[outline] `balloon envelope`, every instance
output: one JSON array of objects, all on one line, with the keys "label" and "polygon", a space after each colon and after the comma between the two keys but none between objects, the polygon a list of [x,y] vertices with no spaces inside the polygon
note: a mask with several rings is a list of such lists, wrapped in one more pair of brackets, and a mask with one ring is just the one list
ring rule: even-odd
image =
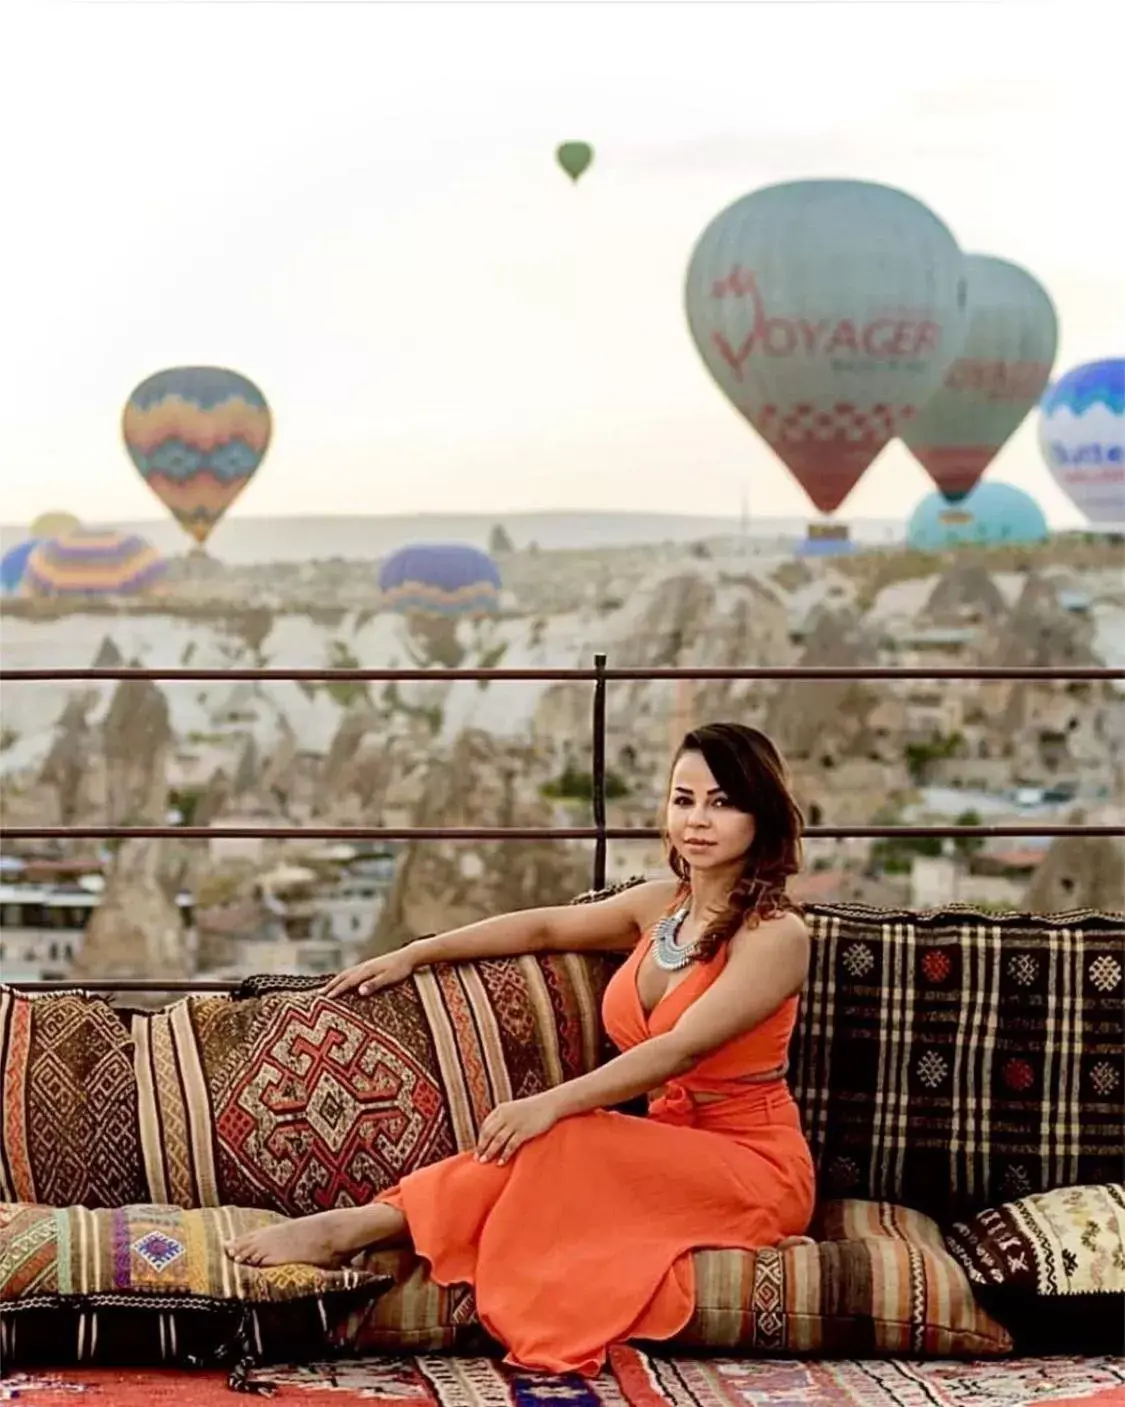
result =
[{"label": "balloon envelope", "polygon": [[14,594],[18,592],[23,582],[29,557],[39,544],[40,539],[32,537],[14,546],[0,557],[0,589],[5,594]]},{"label": "balloon envelope", "polygon": [[836,510],[876,456],[932,395],[963,340],[965,289],[961,252],[946,226],[924,205],[899,190],[857,181],[815,180],[772,186],[743,197],[718,215],[704,231],[691,257],[685,287],[689,328],[706,366],[729,399],[781,458],[821,512]]},{"label": "balloon envelope", "polygon": [[940,388],[904,429],[901,438],[950,503],[964,498],[1039,400],[1047,384],[1057,349],[1058,325],[1054,305],[1042,285],[1020,266],[990,256],[969,254],[964,258],[967,284],[968,328],[960,354],[948,369]]},{"label": "balloon envelope", "polygon": [[416,544],[399,549],[381,565],[379,582],[384,607],[404,615],[424,615],[448,617],[493,615],[498,611],[501,577],[495,562],[486,554],[473,546],[458,544]]},{"label": "balloon envelope", "polygon": [[160,555],[147,541],[135,534],[80,529],[67,537],[40,542],[28,557],[23,584],[23,594],[42,597],[81,595],[132,594],[152,589],[164,576],[168,567]]},{"label": "balloon envelope", "polygon": [[987,546],[1004,544],[1023,545],[1045,541],[1049,535],[1046,519],[1038,505],[1028,494],[1012,485],[995,481],[982,481],[960,502],[951,505],[940,493],[931,493],[917,505],[907,525],[907,545],[915,550],[932,551],[967,544]]},{"label": "balloon envelope", "polygon": [[1066,373],[1048,390],[1041,403],[1039,432],[1041,449],[1052,475],[1091,523],[1117,525],[1125,523],[1125,358],[1115,358],[1081,365]]},{"label": "balloon envelope", "polygon": [[576,182],[592,163],[594,153],[592,147],[584,142],[564,142],[557,148],[556,157],[558,164]]},{"label": "balloon envelope", "polygon": [[51,510],[37,516],[30,526],[29,533],[30,538],[45,538],[65,536],[80,527],[80,519],[65,511]]},{"label": "balloon envelope", "polygon": [[253,476],[267,451],[272,431],[271,413],[262,392],[244,376],[222,368],[186,367],[159,372],[141,383],[131,394],[124,411],[122,429],[126,447],[141,476],[187,532],[201,545]]}]

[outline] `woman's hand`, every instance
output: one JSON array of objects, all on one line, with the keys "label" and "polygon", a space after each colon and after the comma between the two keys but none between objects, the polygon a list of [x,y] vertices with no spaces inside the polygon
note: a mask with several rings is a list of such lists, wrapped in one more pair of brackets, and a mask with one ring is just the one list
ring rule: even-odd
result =
[{"label": "woman's hand", "polygon": [[362,962],[339,973],[326,984],[324,991],[327,997],[337,997],[358,987],[358,995],[365,996],[406,979],[414,970],[416,964],[407,947]]},{"label": "woman's hand", "polygon": [[487,1115],[481,1126],[476,1152],[477,1161],[506,1164],[523,1144],[545,1133],[557,1122],[559,1115],[549,1093],[540,1094],[500,1104]]}]

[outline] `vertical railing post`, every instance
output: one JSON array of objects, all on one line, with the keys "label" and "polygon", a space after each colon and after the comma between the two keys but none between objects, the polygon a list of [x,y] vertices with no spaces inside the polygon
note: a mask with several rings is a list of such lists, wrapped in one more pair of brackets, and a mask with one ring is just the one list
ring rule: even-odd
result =
[{"label": "vertical railing post", "polygon": [[607,660],[606,653],[595,653],[594,666],[598,676],[594,686],[592,725],[592,797],[593,823],[598,832],[595,842],[593,877],[593,888],[600,889],[606,885],[606,769],[605,758],[606,736],[606,681],[604,676]]}]

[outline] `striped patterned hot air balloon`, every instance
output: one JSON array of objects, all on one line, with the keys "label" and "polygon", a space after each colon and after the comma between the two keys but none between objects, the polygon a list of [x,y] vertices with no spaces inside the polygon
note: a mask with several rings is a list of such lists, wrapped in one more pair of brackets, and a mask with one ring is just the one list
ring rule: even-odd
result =
[{"label": "striped patterned hot air balloon", "polygon": [[186,367],[159,372],[141,383],[131,394],[124,410],[122,428],[126,448],[143,479],[199,545],[203,544],[230,505],[249,483],[268,449],[272,430],[272,416],[263,394],[251,381],[236,372],[212,367]]},{"label": "striped patterned hot air balloon", "polygon": [[34,597],[99,596],[143,593],[151,590],[165,577],[167,565],[156,549],[138,535],[107,530],[100,531],[82,528],[66,537],[41,541],[28,557],[21,594]]},{"label": "striped patterned hot air balloon", "polygon": [[457,544],[417,544],[401,548],[386,559],[378,573],[384,608],[401,614],[452,618],[489,616],[498,613],[501,578],[496,564],[486,553],[472,546]]}]

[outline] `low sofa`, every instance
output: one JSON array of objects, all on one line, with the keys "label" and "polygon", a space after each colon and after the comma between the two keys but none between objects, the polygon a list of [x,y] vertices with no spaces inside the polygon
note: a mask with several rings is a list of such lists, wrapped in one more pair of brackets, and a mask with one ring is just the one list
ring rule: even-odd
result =
[{"label": "low sofa", "polygon": [[[250,977],[231,995],[190,997],[155,1012],[123,1009],[81,990],[34,997],[0,986],[0,1355],[7,1363],[116,1359],[201,1362],[221,1353],[294,1353],[305,1331],[347,1352],[471,1351],[483,1341],[469,1286],[436,1287],[420,1261],[405,1251],[371,1252],[343,1271],[234,1269],[222,1254],[222,1240],[242,1227],[367,1200],[411,1170],[474,1145],[480,1122],[496,1102],[537,1092],[590,1069],[610,1055],[599,1020],[600,998],[619,958],[565,952],[433,967],[371,998],[326,999],[319,978]],[[916,913],[840,905],[808,908],[813,964],[793,1041],[789,1077],[817,1165],[820,1200],[810,1244],[754,1251],[702,1250],[695,1254],[697,1304],[675,1349],[795,1355],[989,1357],[1020,1351],[1121,1352],[1125,1275],[1125,916],[1092,912],[995,915],[960,907]]]}]

